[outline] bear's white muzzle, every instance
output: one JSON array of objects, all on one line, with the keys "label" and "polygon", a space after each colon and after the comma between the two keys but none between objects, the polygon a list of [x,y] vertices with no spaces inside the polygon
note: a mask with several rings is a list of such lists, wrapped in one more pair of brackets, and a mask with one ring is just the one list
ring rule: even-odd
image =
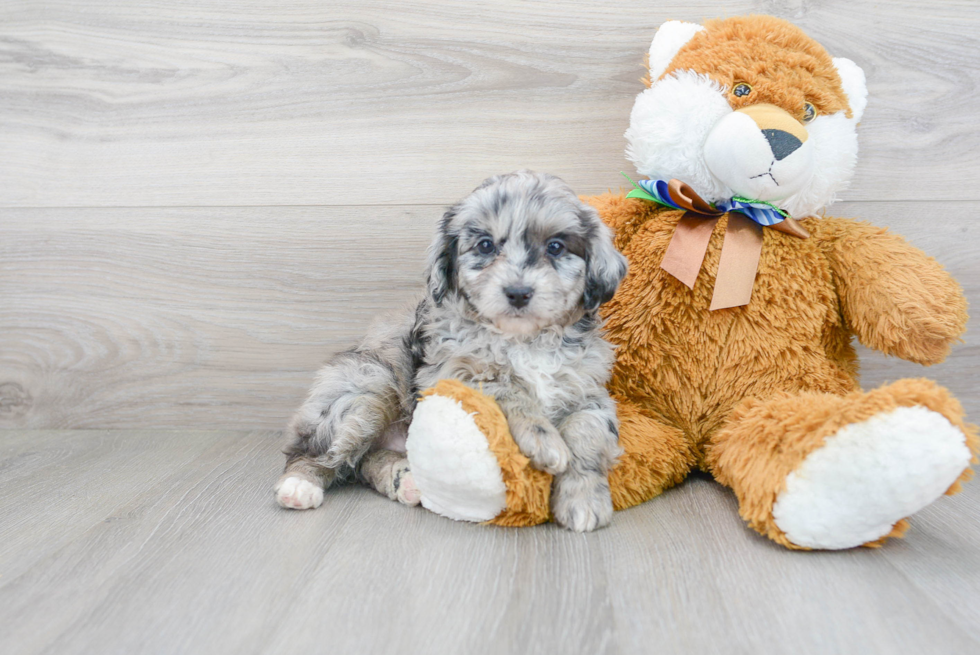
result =
[{"label": "bear's white muzzle", "polygon": [[704,161],[710,172],[738,196],[772,202],[783,200],[805,188],[810,182],[814,169],[813,146],[803,125],[784,110],[773,105],[761,104],[739,109],[721,118],[710,131],[704,145]]}]

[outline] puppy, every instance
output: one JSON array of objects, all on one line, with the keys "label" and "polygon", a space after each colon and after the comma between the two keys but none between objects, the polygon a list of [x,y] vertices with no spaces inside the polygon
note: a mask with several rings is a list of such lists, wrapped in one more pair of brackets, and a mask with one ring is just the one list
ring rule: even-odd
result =
[{"label": "puppy", "polygon": [[608,524],[613,511],[606,473],[619,455],[617,411],[605,388],[613,360],[613,347],[603,339],[597,307],[612,297],[627,269],[626,259],[614,249],[611,234],[594,209],[582,203],[565,183],[553,176],[523,171],[490,178],[444,215],[429,253],[427,292],[412,312],[372,328],[358,348],[338,354],[320,372],[309,397],[290,424],[285,472],[274,489],[280,506],[301,509],[320,506],[324,489],[337,479],[359,478],[394,500],[413,505],[420,501],[405,455],[384,447],[407,430],[419,393],[444,378],[455,378],[494,397],[507,418],[511,434],[532,465],[553,475],[552,510],[557,523],[576,531],[588,531]]}]

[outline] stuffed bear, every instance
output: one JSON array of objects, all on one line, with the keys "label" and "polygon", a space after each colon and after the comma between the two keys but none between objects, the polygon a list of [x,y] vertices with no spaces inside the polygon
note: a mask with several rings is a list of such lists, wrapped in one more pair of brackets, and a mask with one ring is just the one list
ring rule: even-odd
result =
[{"label": "stuffed bear", "polygon": [[[857,156],[856,127],[866,106],[865,76],[857,64],[833,57],[793,24],[769,16],[746,16],[695,24],[672,21],[660,26],[650,48],[647,87],[635,100],[627,133],[627,155],[642,176],[632,192],[586,198],[615,232],[616,245],[630,261],[630,273],[604,311],[608,339],[618,347],[610,391],[619,404],[621,458],[609,476],[614,506],[623,509],[651,499],[699,468],[735,491],[741,515],[754,530],[792,549],[838,549],[879,544],[906,531],[906,518],[970,478],[980,441],[954,396],[928,379],[903,379],[868,392],[859,389],[853,336],[868,347],[927,366],[942,361],[965,328],[968,313],[961,289],[939,264],[889,231],[861,222],[818,214],[851,179]],[[513,444],[498,408],[478,391],[449,381],[425,393],[409,428],[408,457],[425,506],[451,518],[528,526],[547,520],[548,475],[532,469]]]}]

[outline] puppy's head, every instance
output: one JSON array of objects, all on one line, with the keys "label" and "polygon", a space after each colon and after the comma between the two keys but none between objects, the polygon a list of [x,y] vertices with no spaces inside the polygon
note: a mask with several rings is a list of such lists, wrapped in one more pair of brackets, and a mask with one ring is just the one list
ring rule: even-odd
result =
[{"label": "puppy's head", "polygon": [[465,300],[483,320],[510,334],[531,334],[549,326],[568,324],[611,298],[626,272],[626,260],[613,246],[611,233],[593,208],[581,202],[567,184],[553,176],[524,171],[489,178],[471,194],[446,212],[430,250],[428,291],[438,306],[450,299]]}]

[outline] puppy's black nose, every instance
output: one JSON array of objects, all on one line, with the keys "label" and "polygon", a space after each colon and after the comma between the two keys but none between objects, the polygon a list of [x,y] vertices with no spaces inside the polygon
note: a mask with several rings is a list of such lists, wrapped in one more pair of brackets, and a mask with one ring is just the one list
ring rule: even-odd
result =
[{"label": "puppy's black nose", "polygon": [[795,136],[786,131],[775,129],[762,129],[763,134],[769,143],[774,156],[776,160],[780,161],[794,152],[802,146],[802,141]]},{"label": "puppy's black nose", "polygon": [[527,305],[533,295],[533,288],[525,286],[510,286],[503,289],[504,293],[513,307],[520,308]]}]

